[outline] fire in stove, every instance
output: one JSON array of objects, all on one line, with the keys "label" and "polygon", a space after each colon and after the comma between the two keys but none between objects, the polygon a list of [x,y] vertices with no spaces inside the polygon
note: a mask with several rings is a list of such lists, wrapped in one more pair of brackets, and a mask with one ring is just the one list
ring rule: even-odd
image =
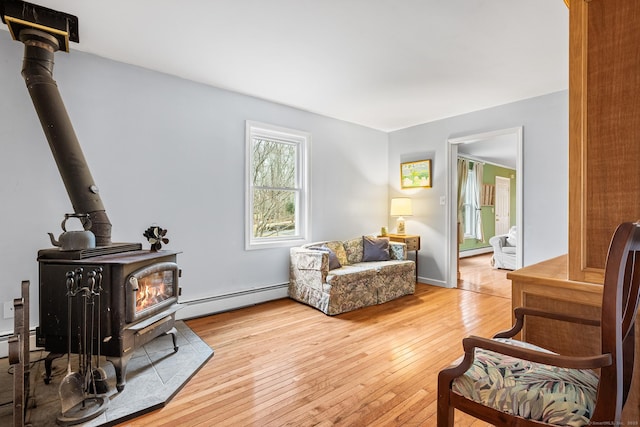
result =
[{"label": "fire in stove", "polygon": [[165,274],[168,272],[164,272],[162,273],[155,273],[147,277],[144,277],[139,280],[135,278],[131,278],[131,284],[137,286],[136,295],[136,314],[145,310],[150,307],[160,304],[173,295],[173,284],[172,275]]},{"label": "fire in stove", "polygon": [[177,302],[176,290],[177,278],[179,271],[177,263],[164,262],[155,264],[132,273],[127,280],[127,293],[136,304],[127,304],[127,322],[132,322],[151,315]]}]

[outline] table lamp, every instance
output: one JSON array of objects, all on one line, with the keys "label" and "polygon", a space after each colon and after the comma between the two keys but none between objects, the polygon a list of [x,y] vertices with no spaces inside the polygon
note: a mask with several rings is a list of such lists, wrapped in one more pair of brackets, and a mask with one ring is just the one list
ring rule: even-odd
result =
[{"label": "table lamp", "polygon": [[405,229],[405,221],[404,216],[412,216],[412,203],[410,198],[392,198],[391,201],[390,215],[398,217],[397,222],[397,233],[402,235],[406,234]]}]

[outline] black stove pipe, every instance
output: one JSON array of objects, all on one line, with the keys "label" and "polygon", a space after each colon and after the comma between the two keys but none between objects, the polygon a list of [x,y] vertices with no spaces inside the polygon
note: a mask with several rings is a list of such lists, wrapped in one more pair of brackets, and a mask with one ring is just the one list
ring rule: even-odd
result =
[{"label": "black stove pipe", "polygon": [[49,33],[36,29],[22,29],[18,37],[25,45],[22,74],[64,184],[75,212],[89,214],[92,223],[91,230],[95,234],[97,246],[111,246],[111,225],[86,161],[53,76],[54,54],[60,48],[58,40]]}]

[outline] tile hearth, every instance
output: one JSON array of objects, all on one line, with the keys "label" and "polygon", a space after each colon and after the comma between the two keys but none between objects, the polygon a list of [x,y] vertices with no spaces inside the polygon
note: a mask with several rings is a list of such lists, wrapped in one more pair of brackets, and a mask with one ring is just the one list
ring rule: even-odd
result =
[{"label": "tile hearth", "polygon": [[[94,419],[78,425],[90,427],[97,426],[111,426],[159,408],[165,405],[213,355],[214,351],[181,321],[176,321],[178,352],[173,352],[173,342],[170,336],[161,336],[135,351],[127,369],[127,381],[124,390],[118,394],[115,387],[116,380],[114,367],[102,358],[99,365],[107,372],[109,406],[105,413]],[[27,411],[26,423],[41,427],[57,426],[56,419],[60,412],[60,401],[58,390],[60,382],[67,373],[67,362],[66,355],[54,361],[50,385],[44,384],[44,357],[48,354],[43,351],[32,351],[30,356],[32,364],[30,376],[31,382],[31,397],[35,399],[36,407],[30,404]],[[9,371],[8,359],[0,359],[0,425],[12,425],[12,377]],[[79,365],[72,356],[72,370]]]}]

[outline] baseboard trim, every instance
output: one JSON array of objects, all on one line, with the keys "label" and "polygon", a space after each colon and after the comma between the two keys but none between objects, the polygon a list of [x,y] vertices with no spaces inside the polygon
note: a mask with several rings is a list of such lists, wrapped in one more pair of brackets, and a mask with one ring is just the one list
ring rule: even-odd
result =
[{"label": "baseboard trim", "polygon": [[419,283],[436,286],[447,288],[451,288],[445,281],[422,277],[418,277],[418,283]]},{"label": "baseboard trim", "polygon": [[488,247],[480,248],[461,251],[459,253],[459,258],[464,258],[487,253],[492,253],[494,249],[490,246]]},{"label": "baseboard trim", "polygon": [[[13,333],[0,336],[0,358],[4,358],[8,357],[8,350],[9,346],[8,344],[9,340],[13,335]],[[29,341],[30,339],[29,347],[31,352],[39,348],[36,346],[36,342],[35,329],[30,331]]]},{"label": "baseboard trim", "polygon": [[277,299],[286,298],[288,295],[288,283],[275,285],[219,295],[196,300],[186,301],[180,301],[183,307],[176,314],[176,319],[184,320],[232,310],[257,304]]}]

